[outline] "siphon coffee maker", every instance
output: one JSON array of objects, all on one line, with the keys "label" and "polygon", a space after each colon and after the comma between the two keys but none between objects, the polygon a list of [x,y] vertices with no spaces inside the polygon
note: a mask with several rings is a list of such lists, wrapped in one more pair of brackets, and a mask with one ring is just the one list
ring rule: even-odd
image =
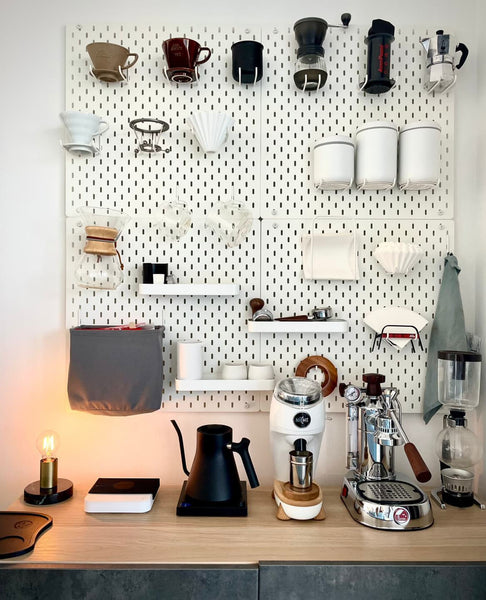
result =
[{"label": "siphon coffee maker", "polygon": [[480,441],[467,426],[466,411],[476,408],[479,403],[480,376],[482,359],[481,354],[467,351],[438,351],[438,401],[450,410],[449,415],[444,415],[443,422],[444,427],[437,437],[435,449],[440,461],[442,488],[431,493],[432,497],[443,510],[447,504],[458,507],[468,507],[476,504],[482,509],[486,508],[485,503],[473,494],[474,473],[469,469],[480,461],[482,453]]},{"label": "siphon coffee maker", "polygon": [[366,387],[362,389],[353,385],[340,384],[340,394],[347,400],[347,420],[348,430],[347,467],[349,471],[345,476],[341,492],[341,498],[351,516],[359,523],[372,528],[397,531],[425,529],[433,524],[433,517],[430,502],[426,494],[417,486],[395,472],[395,446],[403,445],[406,454],[416,478],[419,482],[424,483],[430,480],[431,475],[417,449],[409,440],[401,424],[401,407],[397,398],[399,391],[392,387],[382,389],[381,385],[386,380],[383,375],[377,373],[363,374]]},{"label": "siphon coffee maker", "polygon": [[275,473],[274,485],[272,495],[278,507],[277,518],[281,520],[306,520],[313,519],[322,521],[325,517],[321,489],[313,480],[325,426],[325,408],[320,384],[313,380],[302,377],[294,377],[281,380],[275,387],[270,408],[270,435]]}]

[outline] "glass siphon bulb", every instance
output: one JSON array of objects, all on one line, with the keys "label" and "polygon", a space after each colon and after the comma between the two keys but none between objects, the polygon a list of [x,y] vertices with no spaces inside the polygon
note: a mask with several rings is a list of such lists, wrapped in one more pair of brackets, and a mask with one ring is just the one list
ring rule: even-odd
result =
[{"label": "glass siphon bulb", "polygon": [[437,455],[442,462],[451,467],[460,468],[465,468],[473,466],[480,461],[482,454],[482,450],[480,442],[476,435],[469,429],[464,426],[446,426],[437,436],[435,444],[435,450]]}]

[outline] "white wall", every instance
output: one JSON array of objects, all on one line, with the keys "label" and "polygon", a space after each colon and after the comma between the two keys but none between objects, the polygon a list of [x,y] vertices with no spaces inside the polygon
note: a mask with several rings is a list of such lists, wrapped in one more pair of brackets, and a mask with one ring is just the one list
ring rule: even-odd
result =
[{"label": "white wall", "polygon": [[[486,121],[484,117],[484,107],[486,107],[486,69],[478,67],[478,108],[476,138],[478,148],[477,161],[477,170],[478,176],[476,202],[473,211],[476,216],[475,222],[471,232],[471,238],[479,241],[475,244],[477,251],[476,280],[476,331],[483,341],[483,361],[486,350],[486,238],[484,234],[486,223]],[[484,443],[483,451],[486,455],[486,368],[483,364],[481,389],[482,397],[480,405],[479,434]],[[481,24],[486,18],[486,5],[479,0],[478,5],[477,24],[478,56],[483,55],[486,50],[486,42],[481,30]],[[486,458],[483,457],[480,473],[479,488],[483,498],[486,496]]]},{"label": "white wall", "polygon": [[[171,415],[161,412],[129,418],[100,417],[70,411],[66,395],[67,341],[64,314],[64,158],[58,144],[60,125],[58,114],[64,107],[64,24],[110,22],[232,24],[236,22],[288,24],[304,16],[320,16],[337,23],[341,10],[351,12],[355,24],[368,25],[373,18],[385,18],[397,25],[422,24],[455,32],[471,49],[471,55],[460,75],[456,93],[456,251],[463,269],[461,280],[466,317],[470,328],[484,329],[486,299],[484,261],[477,261],[482,281],[475,275],[476,259],[486,252],[484,235],[479,244],[470,244],[472,230],[477,227],[476,154],[479,133],[475,119],[479,111],[476,80],[477,46],[471,24],[476,13],[476,0],[459,3],[414,0],[394,5],[381,0],[350,0],[337,10],[336,3],[282,0],[278,2],[245,1],[225,0],[174,3],[167,0],[148,0],[135,4],[126,0],[75,0],[53,0],[43,4],[33,0],[3,3],[0,8],[0,36],[4,50],[0,104],[2,118],[0,195],[3,215],[0,227],[2,293],[0,302],[2,347],[0,363],[0,509],[22,493],[25,484],[38,478],[38,457],[34,440],[41,429],[55,428],[62,437],[60,476],[72,479],[76,485],[90,484],[99,476],[157,476],[165,483],[180,483],[183,479],[174,432],[168,422]],[[223,415],[185,414],[176,416],[186,437],[188,458],[193,454],[196,425],[217,421],[233,426],[237,439],[246,434],[252,441],[250,449],[262,483],[270,484],[272,477],[267,414]],[[317,480],[338,484],[344,470],[344,415],[335,415],[328,421]],[[433,440],[442,426],[438,417],[425,428],[419,415],[406,415],[405,426],[434,471],[435,482],[439,470],[433,452]],[[484,75],[480,90],[483,101],[486,97]],[[484,169],[480,173],[483,193],[486,188]],[[480,5],[478,15],[484,23],[485,9]],[[407,470],[402,455],[399,462]],[[475,305],[476,289],[480,302]]]}]

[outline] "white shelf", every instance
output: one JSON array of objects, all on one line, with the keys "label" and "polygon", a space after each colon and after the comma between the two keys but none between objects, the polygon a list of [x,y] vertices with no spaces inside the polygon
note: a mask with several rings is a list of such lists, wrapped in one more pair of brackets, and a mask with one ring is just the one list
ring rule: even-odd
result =
[{"label": "white shelf", "polygon": [[234,283],[222,284],[209,284],[211,283],[195,284],[139,284],[139,294],[144,295],[184,296],[188,295],[197,296],[235,296],[239,294],[240,290],[240,286]]},{"label": "white shelf", "polygon": [[339,333],[346,333],[349,329],[348,321],[340,319],[330,319],[326,321],[316,321],[312,320],[306,321],[248,321],[248,331],[251,333]]},{"label": "white shelf", "polygon": [[237,380],[227,380],[208,377],[200,380],[190,380],[176,379],[175,382],[176,391],[273,391],[275,384],[275,379],[265,380],[255,380],[251,379]]}]

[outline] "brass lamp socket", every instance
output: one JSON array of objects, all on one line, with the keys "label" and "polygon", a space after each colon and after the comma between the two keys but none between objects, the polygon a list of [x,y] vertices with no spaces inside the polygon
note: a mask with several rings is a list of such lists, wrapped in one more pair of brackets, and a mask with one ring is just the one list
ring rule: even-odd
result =
[{"label": "brass lamp socket", "polygon": [[50,490],[57,487],[58,481],[58,458],[47,458],[45,459],[41,459],[40,464],[40,489],[44,491],[45,490]]}]

